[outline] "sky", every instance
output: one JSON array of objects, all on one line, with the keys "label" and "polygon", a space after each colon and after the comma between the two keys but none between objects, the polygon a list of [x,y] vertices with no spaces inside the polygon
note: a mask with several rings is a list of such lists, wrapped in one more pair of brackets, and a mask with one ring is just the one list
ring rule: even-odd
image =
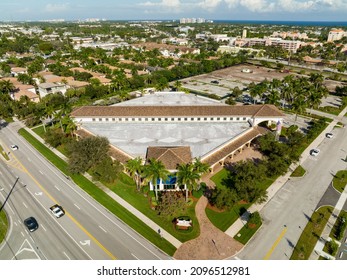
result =
[{"label": "sky", "polygon": [[202,18],[214,20],[275,20],[298,21],[347,21],[347,0],[14,0],[0,0],[0,21],[46,20],[58,19],[73,20],[80,20],[94,18],[113,20],[176,20],[182,18]]}]

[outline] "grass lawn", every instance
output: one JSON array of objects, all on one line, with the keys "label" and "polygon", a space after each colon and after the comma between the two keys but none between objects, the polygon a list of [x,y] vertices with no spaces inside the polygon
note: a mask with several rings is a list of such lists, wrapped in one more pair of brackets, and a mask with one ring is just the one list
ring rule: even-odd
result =
[{"label": "grass lawn", "polygon": [[320,207],[316,212],[314,212],[312,216],[308,222],[297,243],[294,249],[290,259],[293,260],[308,260],[315,246],[318,241],[325,226],[334,208],[330,206]]},{"label": "grass lawn", "polygon": [[171,219],[166,217],[162,217],[157,215],[156,211],[151,209],[150,200],[151,202],[152,195],[145,196],[144,192],[138,192],[135,185],[133,181],[130,177],[125,174],[122,174],[117,182],[113,184],[102,183],[114,192],[133,206],[138,210],[160,226],[178,239],[182,242],[184,242],[197,237],[200,233],[199,224],[196,218],[195,209],[196,201],[187,207],[187,211],[178,215],[179,216],[188,216],[192,219],[194,227],[193,227],[192,231],[187,232],[183,231],[177,231],[174,226]]},{"label": "grass lawn", "polygon": [[324,107],[318,107],[318,110],[324,112],[335,115],[338,115],[342,110],[342,108],[330,106],[326,106]]},{"label": "grass lawn", "polygon": [[304,176],[306,172],[304,168],[300,165],[292,172],[291,177],[300,177]]},{"label": "grass lawn", "polygon": [[333,185],[335,189],[341,193],[343,192],[345,187],[347,183],[347,170],[341,170],[337,172],[333,179]]},{"label": "grass lawn", "polygon": [[44,138],[45,131],[44,130],[43,125],[39,125],[41,126],[38,126],[32,129],[32,131],[33,131],[42,138]]},{"label": "grass lawn", "polygon": [[[223,231],[225,231],[252,205],[249,203],[239,204],[235,205],[232,209],[224,211],[215,211],[210,208],[206,208],[206,214],[210,221],[218,228]],[[223,184],[223,180],[227,178],[228,172],[226,169],[223,169],[210,178],[217,185],[215,186],[221,188],[225,187]],[[266,178],[266,179],[258,183],[262,189],[266,189],[274,182],[275,178]]]},{"label": "grass lawn", "polygon": [[24,129],[22,129],[18,132],[41,153],[45,157],[50,161],[65,174],[71,177],[71,179],[98,202],[144,237],[171,256],[173,255],[176,249],[173,245],[164,239],[158,238],[157,233],[142,221],[116,202],[103,191],[82,175],[76,174],[70,174],[67,170],[67,163],[57,156],[48,148],[37,140],[29,133]]},{"label": "grass lawn", "polygon": [[225,231],[249,208],[251,204],[239,204],[237,205],[236,205],[231,209],[227,211],[215,211],[207,207],[205,211],[207,216],[212,223],[214,225],[218,228],[224,232]]},{"label": "grass lawn", "polygon": [[0,244],[1,244],[5,237],[7,232],[8,226],[8,222],[7,217],[5,213],[5,211],[1,211],[0,214]]},{"label": "grass lawn", "polygon": [[262,224],[261,220],[260,223],[257,224],[253,227],[249,227],[249,223],[248,223],[242,227],[242,228],[234,237],[234,239],[245,245],[262,225]]}]

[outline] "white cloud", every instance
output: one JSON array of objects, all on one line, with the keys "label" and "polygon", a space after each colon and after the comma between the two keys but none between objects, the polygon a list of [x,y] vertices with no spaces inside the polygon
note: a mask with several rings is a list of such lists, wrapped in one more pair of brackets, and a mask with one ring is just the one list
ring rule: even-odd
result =
[{"label": "white cloud", "polygon": [[45,11],[48,12],[52,13],[56,12],[60,12],[68,10],[69,6],[69,4],[68,3],[56,4],[52,4],[50,3],[45,6]]},{"label": "white cloud", "polygon": [[239,0],[225,0],[223,1],[227,4],[228,8],[234,8],[239,4]]},{"label": "white cloud", "polygon": [[161,7],[172,8],[176,8],[176,9],[181,7],[181,5],[180,0],[163,0],[160,2],[154,2],[148,1],[140,4],[140,5],[147,6],[154,6]]},{"label": "white cloud", "polygon": [[276,3],[269,3],[268,1],[264,0],[240,0],[240,4],[249,10],[253,12],[267,12],[275,10]]},{"label": "white cloud", "polygon": [[202,8],[206,10],[213,10],[224,0],[203,0],[203,1],[198,3],[197,5]]},{"label": "white cloud", "polygon": [[314,1],[306,1],[302,2],[294,0],[280,0],[279,3],[280,8],[285,11],[291,12],[300,11],[311,9],[314,9],[315,3]]}]

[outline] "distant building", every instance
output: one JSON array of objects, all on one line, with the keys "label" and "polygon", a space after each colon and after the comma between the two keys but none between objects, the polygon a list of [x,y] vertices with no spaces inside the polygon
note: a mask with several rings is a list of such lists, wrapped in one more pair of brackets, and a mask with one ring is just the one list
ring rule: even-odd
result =
[{"label": "distant building", "polygon": [[329,31],[327,42],[331,42],[339,40],[346,36],[347,36],[347,32],[341,29],[333,29]]},{"label": "distant building", "polygon": [[245,47],[252,47],[256,45],[271,46],[280,46],[290,52],[295,53],[300,47],[302,43],[301,41],[293,40],[284,40],[280,38],[275,38],[269,37],[271,38],[236,38],[236,40],[231,39],[230,41],[232,46]]},{"label": "distant building", "polygon": [[190,23],[203,23],[207,21],[203,18],[181,18],[180,21],[181,24]]},{"label": "distant building", "polygon": [[247,36],[247,29],[244,29],[242,33],[242,38],[246,38]]}]

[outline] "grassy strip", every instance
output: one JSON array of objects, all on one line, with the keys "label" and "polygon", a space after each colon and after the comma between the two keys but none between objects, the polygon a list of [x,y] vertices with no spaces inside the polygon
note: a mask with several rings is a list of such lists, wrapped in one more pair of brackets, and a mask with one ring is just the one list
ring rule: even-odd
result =
[{"label": "grassy strip", "polygon": [[0,144],[0,152],[5,159],[8,160],[9,160],[9,158],[7,154],[4,150],[2,146]]},{"label": "grassy strip", "polygon": [[338,239],[336,240],[341,241],[342,238],[347,226],[347,212],[343,210],[342,210],[339,215],[331,231],[329,236],[333,239]]},{"label": "grassy strip", "polygon": [[234,239],[245,245],[247,244],[247,243],[260,227],[261,227],[262,223],[260,220],[260,223],[256,224],[254,227],[250,227],[248,223],[242,227],[240,231],[234,236]]},{"label": "grassy strip", "polygon": [[6,235],[8,227],[8,222],[7,217],[5,211],[1,211],[0,214],[0,245],[1,243],[4,239]]},{"label": "grassy strip", "polygon": [[300,165],[292,172],[291,177],[300,177],[304,176],[306,172],[304,168]]},{"label": "grassy strip", "polygon": [[347,183],[347,170],[341,170],[337,172],[333,179],[333,185],[335,189],[341,193],[343,192]]},{"label": "grassy strip", "polygon": [[330,206],[326,206],[320,208],[314,212],[312,216],[308,222],[295,247],[291,256],[290,260],[307,260],[310,256],[314,249],[315,245],[316,245],[327,222],[334,208]]},{"label": "grassy strip", "polygon": [[28,132],[24,129],[22,129],[18,132],[44,156],[59,169],[65,174],[71,177],[71,179],[92,197],[111,212],[131,227],[145,238],[154,244],[168,254],[172,256],[176,249],[173,245],[164,239],[158,238],[157,232],[152,229],[126,209],[116,202],[103,191],[82,175],[69,173],[67,163],[56,155],[48,148],[40,142]]}]

